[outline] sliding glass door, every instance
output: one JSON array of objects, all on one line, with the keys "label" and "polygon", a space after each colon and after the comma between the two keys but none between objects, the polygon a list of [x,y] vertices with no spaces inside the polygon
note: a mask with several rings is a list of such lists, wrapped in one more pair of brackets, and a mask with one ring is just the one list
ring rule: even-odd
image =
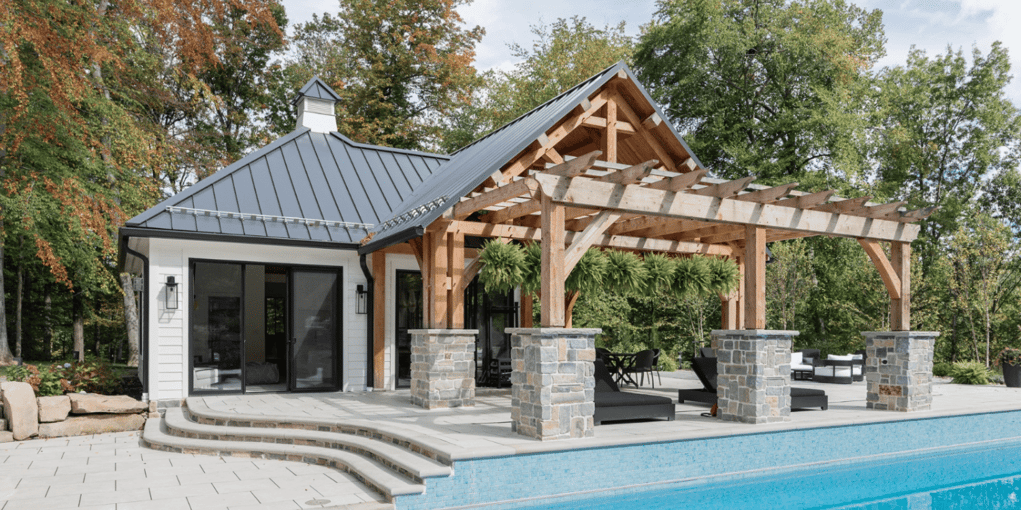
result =
[{"label": "sliding glass door", "polygon": [[298,390],[323,389],[336,389],[339,385],[341,354],[339,348],[338,272],[334,271],[324,271],[293,269],[292,273],[291,354],[291,388]]},{"label": "sliding glass door", "polygon": [[193,390],[202,392],[243,390],[243,311],[243,268],[242,264],[226,263],[198,262],[194,264],[192,308],[192,321],[193,327],[191,345],[192,369],[191,373]]}]

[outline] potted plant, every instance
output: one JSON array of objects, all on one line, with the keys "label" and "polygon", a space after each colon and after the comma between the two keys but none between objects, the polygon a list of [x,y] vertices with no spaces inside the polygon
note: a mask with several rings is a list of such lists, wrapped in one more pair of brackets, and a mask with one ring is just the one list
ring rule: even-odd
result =
[{"label": "potted plant", "polygon": [[997,357],[997,361],[1001,366],[1003,370],[1004,381],[1007,386],[1016,388],[1021,387],[1021,349],[1006,347],[1000,353]]}]

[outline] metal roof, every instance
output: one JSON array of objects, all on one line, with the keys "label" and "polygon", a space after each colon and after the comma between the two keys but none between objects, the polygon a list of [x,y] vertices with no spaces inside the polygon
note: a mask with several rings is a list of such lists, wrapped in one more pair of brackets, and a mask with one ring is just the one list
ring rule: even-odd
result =
[{"label": "metal roof", "polygon": [[339,133],[318,133],[301,128],[256,151],[126,222],[125,227],[167,232],[240,236],[273,240],[313,241],[349,244],[359,242],[372,227],[393,216],[394,211],[412,195],[414,189],[436,172],[448,156],[355,143]]},{"label": "metal roof", "polygon": [[317,77],[313,77],[302,87],[292,101],[292,103],[304,96],[320,99],[336,101],[340,101],[340,97],[327,85]]},{"label": "metal roof", "polygon": [[[500,128],[460,149],[429,179],[424,182],[393,214],[374,229],[375,235],[372,241],[359,249],[359,253],[368,253],[405,240],[414,232],[420,232],[444,213],[543,134],[619,72],[624,71],[662,118],[667,118],[660,108],[623,62],[618,62]],[[701,163],[669,122],[664,122],[699,167]]]}]

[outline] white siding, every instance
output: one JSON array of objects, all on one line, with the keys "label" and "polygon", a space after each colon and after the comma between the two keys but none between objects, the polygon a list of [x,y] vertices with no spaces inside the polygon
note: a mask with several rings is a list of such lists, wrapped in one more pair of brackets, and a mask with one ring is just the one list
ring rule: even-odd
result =
[{"label": "white siding", "polygon": [[[191,259],[287,265],[301,265],[342,268],[341,308],[343,329],[343,373],[342,390],[347,391],[362,391],[366,389],[366,326],[369,315],[358,315],[355,310],[355,290],[357,285],[366,285],[356,251],[346,250],[153,238],[149,240],[150,282],[149,352],[146,357],[149,370],[149,399],[154,400],[179,400],[187,397],[189,348],[188,339],[190,282],[189,263]],[[165,305],[166,280],[173,275],[178,283],[178,309],[169,311]]]}]

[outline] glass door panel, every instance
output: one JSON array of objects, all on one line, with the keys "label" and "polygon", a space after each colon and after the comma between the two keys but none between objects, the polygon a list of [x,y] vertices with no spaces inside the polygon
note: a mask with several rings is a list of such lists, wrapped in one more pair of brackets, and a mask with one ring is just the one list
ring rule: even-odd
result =
[{"label": "glass door panel", "polygon": [[291,389],[299,390],[318,389],[337,389],[340,385],[340,358],[338,294],[339,274],[335,272],[304,270],[294,269],[292,273],[291,354]]},{"label": "glass door panel", "polygon": [[191,348],[192,384],[193,391],[243,391],[243,369],[242,328],[243,269],[241,264],[196,262],[193,269],[192,326]]},{"label": "glass door panel", "polygon": [[411,337],[409,330],[422,329],[423,319],[423,303],[422,294],[423,290],[421,273],[416,271],[396,271],[396,362],[397,388],[411,387]]}]

